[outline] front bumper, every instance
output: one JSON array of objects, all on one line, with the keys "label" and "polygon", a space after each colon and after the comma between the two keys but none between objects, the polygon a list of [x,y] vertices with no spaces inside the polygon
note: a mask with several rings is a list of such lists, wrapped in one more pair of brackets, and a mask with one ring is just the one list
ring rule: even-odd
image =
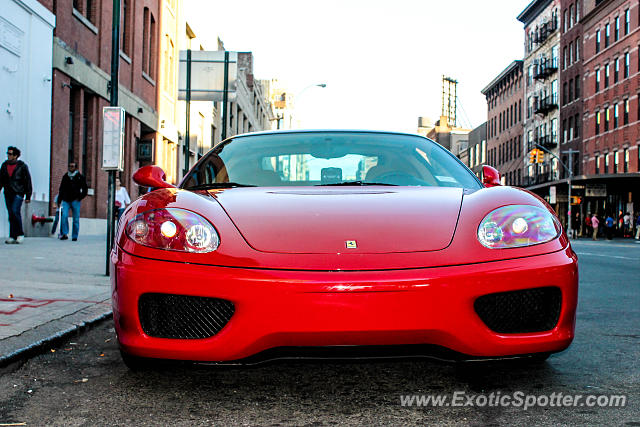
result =
[{"label": "front bumper", "polygon": [[[569,247],[561,251],[524,258],[457,266],[417,269],[350,272],[300,271],[220,267],[151,260],[132,256],[118,248],[112,254],[112,300],[115,325],[121,347],[127,353],[143,357],[211,362],[221,362],[245,359],[267,350],[285,347],[373,346],[429,344],[474,357],[498,357],[560,351],[568,347],[573,339],[578,285],[577,258]],[[228,324],[213,337],[200,339],[174,339],[150,337],[143,332],[138,313],[138,300],[144,293],[161,293],[219,298],[233,302],[235,311]],[[562,304],[558,323],[553,329],[545,332],[506,334],[495,333],[484,324],[473,309],[476,298],[487,294],[548,286],[558,287],[562,293]]]}]

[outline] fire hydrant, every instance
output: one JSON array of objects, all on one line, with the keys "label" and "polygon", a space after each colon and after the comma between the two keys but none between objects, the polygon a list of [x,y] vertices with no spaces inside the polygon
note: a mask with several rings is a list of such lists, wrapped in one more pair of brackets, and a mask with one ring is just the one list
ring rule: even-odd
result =
[{"label": "fire hydrant", "polygon": [[55,220],[51,217],[49,217],[39,216],[35,214],[32,214],[31,223],[32,221],[32,226],[35,226],[36,223],[41,224],[52,222]]}]

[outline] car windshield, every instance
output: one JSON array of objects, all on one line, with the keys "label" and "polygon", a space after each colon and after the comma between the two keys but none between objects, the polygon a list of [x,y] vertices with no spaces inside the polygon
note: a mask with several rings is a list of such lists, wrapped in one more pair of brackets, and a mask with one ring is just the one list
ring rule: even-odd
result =
[{"label": "car windshield", "polygon": [[328,132],[270,133],[239,136],[215,147],[198,162],[181,183],[181,189],[200,189],[251,186],[265,187],[278,186],[295,186],[378,185],[454,187],[481,189],[480,182],[456,157],[439,145],[423,137],[402,134],[355,132]]}]

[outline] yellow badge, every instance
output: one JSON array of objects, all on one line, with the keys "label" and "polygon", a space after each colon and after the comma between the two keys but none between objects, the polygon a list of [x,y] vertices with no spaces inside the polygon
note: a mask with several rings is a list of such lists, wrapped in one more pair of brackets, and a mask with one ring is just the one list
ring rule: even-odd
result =
[{"label": "yellow badge", "polygon": [[357,248],[357,245],[355,240],[347,240],[346,243],[346,248]]}]

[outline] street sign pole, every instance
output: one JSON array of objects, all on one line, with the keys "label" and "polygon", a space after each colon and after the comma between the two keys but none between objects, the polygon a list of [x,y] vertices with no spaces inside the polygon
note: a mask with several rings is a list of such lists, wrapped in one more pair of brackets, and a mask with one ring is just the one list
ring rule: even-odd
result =
[{"label": "street sign pole", "polygon": [[184,160],[183,171],[183,176],[186,176],[189,170],[189,160],[190,138],[190,113],[191,91],[191,49],[188,49],[186,53],[187,57],[186,80],[186,106],[185,129],[185,139],[183,149]]},{"label": "street sign pole", "polygon": [[[118,94],[119,54],[120,49],[119,45],[120,23],[120,0],[113,0],[112,33],[111,77],[110,86],[110,106],[114,107],[118,105]],[[106,254],[106,270],[105,275],[109,276],[110,272],[110,255],[115,233],[114,229],[115,213],[113,208],[115,203],[115,178],[116,170],[108,170],[108,188],[107,211],[107,231]]]},{"label": "street sign pole", "polygon": [[571,199],[571,183],[573,175],[573,153],[579,153],[579,151],[570,149],[566,151],[562,151],[563,154],[568,154],[569,158],[568,175],[568,181],[567,179],[568,187],[568,214],[567,212],[568,218],[567,222],[568,234],[569,237],[573,237],[572,222]]}]

